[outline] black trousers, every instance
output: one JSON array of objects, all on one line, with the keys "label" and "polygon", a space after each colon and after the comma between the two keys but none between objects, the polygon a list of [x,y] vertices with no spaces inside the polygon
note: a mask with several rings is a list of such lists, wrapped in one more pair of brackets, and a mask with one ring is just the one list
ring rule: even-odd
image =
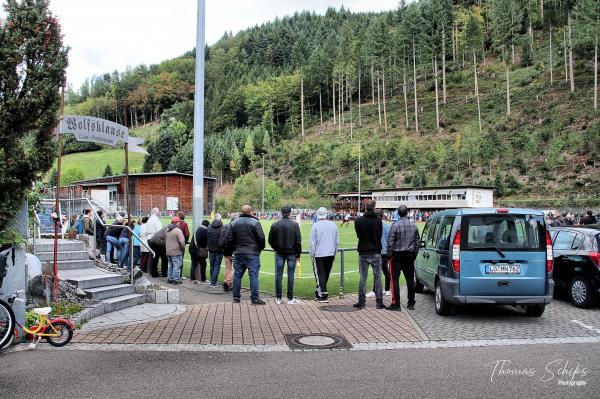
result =
[{"label": "black trousers", "polygon": [[315,297],[318,299],[328,299],[327,284],[332,268],[335,257],[333,255],[328,257],[316,257],[313,266],[313,271],[315,275],[316,282]]},{"label": "black trousers", "polygon": [[158,263],[160,259],[161,265],[161,274],[163,277],[167,277],[168,267],[168,260],[166,254],[166,248],[163,246],[157,246],[149,243],[150,248],[155,252],[155,257],[150,257],[149,267],[151,276],[158,277]]},{"label": "black trousers", "polygon": [[[385,282],[385,286],[384,291],[390,291],[390,278],[389,259],[387,254],[382,254],[381,257],[382,271],[384,275]],[[375,292],[375,285],[373,285],[373,292]]]},{"label": "black trousers", "polygon": [[408,305],[415,305],[415,284],[414,275],[415,271],[414,267],[415,255],[411,253],[394,252],[393,255],[391,275],[392,293],[392,307],[400,306],[400,290],[399,283],[400,273],[403,272],[407,284],[408,298]]},{"label": "black trousers", "polygon": [[[199,257],[194,254],[190,253],[191,257],[190,280],[199,280],[203,282],[207,280],[206,272],[207,264],[207,258]],[[199,272],[199,276],[197,275]]]}]

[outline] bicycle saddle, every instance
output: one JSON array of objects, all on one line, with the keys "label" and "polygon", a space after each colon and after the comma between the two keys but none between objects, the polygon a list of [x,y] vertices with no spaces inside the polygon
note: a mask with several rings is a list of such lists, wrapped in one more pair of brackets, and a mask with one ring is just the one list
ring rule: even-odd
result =
[{"label": "bicycle saddle", "polygon": [[46,316],[51,312],[52,308],[50,307],[45,307],[43,308],[34,308],[33,311],[36,314],[42,316]]}]

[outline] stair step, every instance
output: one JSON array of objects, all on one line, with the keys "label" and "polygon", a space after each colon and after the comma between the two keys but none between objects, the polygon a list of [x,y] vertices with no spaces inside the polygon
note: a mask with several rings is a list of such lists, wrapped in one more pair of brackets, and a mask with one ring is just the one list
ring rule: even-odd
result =
[{"label": "stair step", "polygon": [[65,260],[67,261],[60,260],[58,263],[58,270],[64,270],[85,269],[94,268],[95,264],[93,260]]},{"label": "stair step", "polygon": [[[87,251],[58,251],[58,261],[77,260],[89,260],[89,255]],[[37,252],[35,254],[42,263],[49,262],[53,262],[54,258],[54,252]]]},{"label": "stair step", "polygon": [[145,294],[130,294],[128,295],[124,295],[103,300],[102,302],[104,305],[105,312],[107,313],[134,306],[141,304],[145,302]]},{"label": "stair step", "polygon": [[116,285],[106,286],[86,289],[85,292],[89,298],[103,300],[109,298],[117,297],[127,295],[134,294],[135,290],[134,286],[130,284],[118,284]]},{"label": "stair step", "polygon": [[[75,240],[58,240],[58,252],[71,251],[86,251],[86,245],[83,241]],[[35,247],[36,253],[41,252],[48,252],[53,253],[54,249],[54,242],[51,240],[42,240],[41,242],[37,240]]]},{"label": "stair step", "polygon": [[122,284],[124,277],[120,274],[112,273],[108,273],[96,268],[89,269],[80,269],[66,270],[59,272],[59,278],[65,280],[69,281],[78,287],[84,290],[94,288]]}]

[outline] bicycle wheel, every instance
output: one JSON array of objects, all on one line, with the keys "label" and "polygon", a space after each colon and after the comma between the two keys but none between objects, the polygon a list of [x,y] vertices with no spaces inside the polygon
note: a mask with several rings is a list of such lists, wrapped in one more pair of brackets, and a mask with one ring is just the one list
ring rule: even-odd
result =
[{"label": "bicycle wheel", "polygon": [[58,333],[58,337],[50,336],[44,337],[50,345],[57,347],[61,347],[69,343],[73,336],[73,330],[70,325],[66,322],[62,320],[58,320],[47,327],[45,331],[46,334],[54,334],[56,329]]},{"label": "bicycle wheel", "polygon": [[12,309],[9,304],[2,300],[0,300],[0,348],[4,348],[5,344],[10,341],[13,335],[15,326],[15,318],[14,313]]}]

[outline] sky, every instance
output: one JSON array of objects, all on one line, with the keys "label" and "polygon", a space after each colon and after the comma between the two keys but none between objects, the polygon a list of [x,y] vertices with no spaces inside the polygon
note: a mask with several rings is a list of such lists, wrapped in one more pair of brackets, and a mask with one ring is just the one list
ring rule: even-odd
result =
[{"label": "sky", "polygon": [[[115,70],[122,71],[128,66],[151,64],[179,56],[195,47],[196,31],[197,0],[104,0],[92,3],[88,0],[50,0],[50,9],[59,19],[63,29],[64,41],[70,48],[67,79],[76,91],[86,78]],[[308,10],[323,14],[329,6],[338,8],[342,6],[356,12],[389,10],[397,7],[398,0],[247,0],[206,0],[206,42],[213,45],[227,31],[236,32],[299,11]]]}]

